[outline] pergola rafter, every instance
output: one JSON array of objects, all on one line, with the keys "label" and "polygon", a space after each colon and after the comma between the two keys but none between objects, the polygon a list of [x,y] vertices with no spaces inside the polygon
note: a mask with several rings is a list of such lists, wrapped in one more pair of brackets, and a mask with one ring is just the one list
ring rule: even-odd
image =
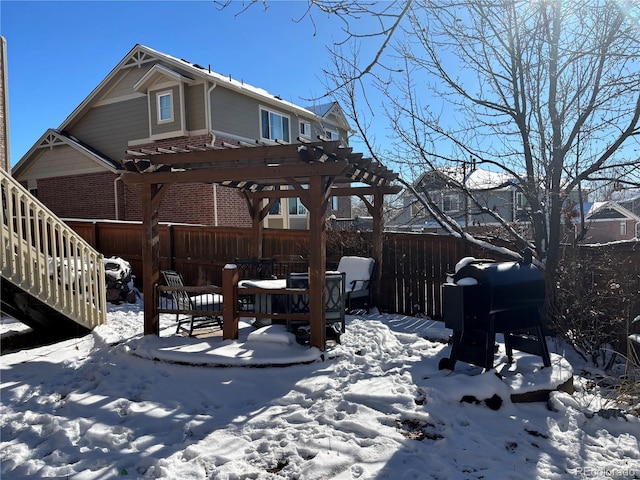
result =
[{"label": "pergola rafter", "polygon": [[[128,157],[122,161],[125,171],[121,176],[126,183],[140,186],[142,194],[144,292],[152,298],[144,303],[145,334],[159,334],[159,319],[154,287],[159,278],[158,210],[165,193],[171,185],[182,183],[212,183],[240,189],[248,205],[255,240],[253,256],[262,257],[262,224],[271,204],[280,198],[299,197],[309,212],[309,299],[311,331],[310,344],[323,350],[325,346],[324,313],[324,295],[326,252],[325,219],[327,202],[330,196],[372,196],[373,200],[365,203],[374,221],[373,257],[382,268],[382,210],[384,195],[399,193],[400,187],[391,184],[398,176],[393,172],[334,140],[298,144],[255,145],[245,142],[214,147],[210,145],[148,149],[128,149]],[[378,281],[383,269],[378,267]],[[352,181],[365,185],[351,186]]]}]

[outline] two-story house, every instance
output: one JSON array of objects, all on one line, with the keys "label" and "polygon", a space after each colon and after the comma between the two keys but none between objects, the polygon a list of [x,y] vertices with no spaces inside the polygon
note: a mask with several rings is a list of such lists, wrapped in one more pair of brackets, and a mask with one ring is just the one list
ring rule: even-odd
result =
[{"label": "two-story house", "polygon": [[[422,174],[414,184],[414,188],[419,195],[427,194],[443,213],[455,220],[459,226],[475,233],[483,233],[495,228],[499,223],[494,214],[505,221],[514,225],[525,237],[531,235],[529,221],[530,208],[525,196],[518,186],[519,180],[510,175],[479,168],[471,162],[454,168],[431,170]],[[418,199],[410,192],[405,192],[402,197],[403,204],[395,218],[387,223],[390,229],[418,231],[444,232]],[[578,202],[577,194],[571,194],[567,199],[567,206],[573,205],[569,201]],[[473,197],[473,202],[463,190],[467,190]]]},{"label": "two-story house", "polygon": [[[460,189],[460,184],[473,193],[474,197],[482,207],[492,210],[508,221],[513,221],[524,216],[526,207],[526,202],[521,192],[516,188],[514,179],[507,175],[478,168],[471,164],[465,167],[427,171],[419,177],[414,186],[419,194],[427,193],[437,206],[447,215],[457,221],[460,226],[465,227],[495,225],[496,221],[494,217],[481,211]],[[388,225],[401,229],[422,230],[437,230],[437,224],[418,199],[412,194],[404,194],[403,204],[398,214]]]},{"label": "two-story house", "polygon": [[[237,79],[216,73],[210,69],[163,53],[137,44],[57,129],[48,129],[12,170],[13,176],[22,183],[58,216],[66,218],[141,220],[140,191],[121,182],[122,160],[150,149],[200,149],[206,146],[229,148],[246,145],[304,142],[321,138],[338,139],[347,146],[350,128],[339,105],[334,102],[305,109]],[[164,199],[160,209],[160,221],[229,226],[250,226],[250,219],[246,204],[238,190],[219,185],[198,183],[176,186]],[[284,199],[272,206],[264,226],[274,228],[306,228],[306,209],[297,199]],[[350,217],[350,198],[331,199],[330,212],[339,217]]]}]

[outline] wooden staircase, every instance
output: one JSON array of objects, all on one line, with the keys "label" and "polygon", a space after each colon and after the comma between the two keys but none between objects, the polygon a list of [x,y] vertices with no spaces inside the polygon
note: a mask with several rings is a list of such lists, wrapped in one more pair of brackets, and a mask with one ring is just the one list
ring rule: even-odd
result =
[{"label": "wooden staircase", "polygon": [[4,170],[0,168],[0,186],[2,201],[2,224],[0,240],[1,290],[1,311],[36,329],[47,329],[58,334],[82,334],[106,322],[106,295],[103,256],[95,250],[74,231],[62,222]]}]

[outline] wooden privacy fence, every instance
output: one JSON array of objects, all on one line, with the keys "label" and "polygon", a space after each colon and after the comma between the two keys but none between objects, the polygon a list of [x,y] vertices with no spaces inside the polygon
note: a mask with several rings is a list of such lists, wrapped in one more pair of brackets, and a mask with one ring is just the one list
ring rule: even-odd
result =
[{"label": "wooden privacy fence", "polygon": [[[442,318],[441,284],[446,280],[446,275],[462,257],[472,256],[502,260],[495,253],[477,250],[452,237],[418,233],[384,233],[382,277],[374,304],[382,311],[411,315],[423,314],[435,318]],[[167,224],[160,224],[160,269],[173,269],[181,272],[188,285],[222,285],[222,273],[224,266],[239,258],[249,257],[253,239],[251,229],[239,228]],[[106,257],[118,256],[131,263],[137,286],[141,285],[142,263],[142,225],[135,222],[83,221],[67,220],[68,224]],[[303,230],[264,229],[263,257],[275,258],[275,272],[280,278],[291,272],[305,272],[308,267],[309,233]],[[327,270],[335,270],[342,255],[371,256],[372,232],[328,232],[327,245]]]}]

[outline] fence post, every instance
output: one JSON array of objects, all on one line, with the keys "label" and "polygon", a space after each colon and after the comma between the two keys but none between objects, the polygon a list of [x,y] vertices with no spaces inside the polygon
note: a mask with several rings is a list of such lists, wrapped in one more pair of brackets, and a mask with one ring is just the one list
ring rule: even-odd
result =
[{"label": "fence post", "polygon": [[237,266],[233,264],[227,264],[224,268],[222,274],[223,314],[223,339],[238,339],[238,324],[239,320],[238,309],[238,292],[237,287],[239,276]]}]

